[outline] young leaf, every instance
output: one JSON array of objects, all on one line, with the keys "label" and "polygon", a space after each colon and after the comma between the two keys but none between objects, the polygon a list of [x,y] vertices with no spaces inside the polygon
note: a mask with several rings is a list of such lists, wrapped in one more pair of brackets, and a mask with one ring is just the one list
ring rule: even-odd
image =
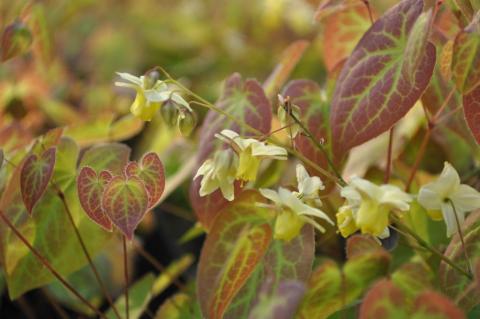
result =
[{"label": "young leaf", "polygon": [[[222,95],[216,103],[216,106],[230,116],[243,122],[264,134],[269,133],[271,126],[271,120],[272,116],[270,103],[261,86],[255,79],[248,79],[243,81],[240,74],[234,73],[225,82]],[[231,129],[243,136],[251,136],[256,134],[214,110],[210,110],[205,117],[200,133],[199,145],[201,146],[197,156],[198,167],[216,150],[221,148],[224,145],[213,136],[223,129]],[[219,190],[209,195],[202,197],[199,196],[200,183],[203,177],[199,177],[193,181],[190,187],[190,201],[199,220],[205,227],[208,230],[220,210],[227,205],[228,201],[224,199]],[[240,190],[238,183],[236,183],[236,195]]]},{"label": "young leaf", "polygon": [[108,216],[105,213],[102,207],[102,198],[105,187],[113,177],[109,172],[103,170],[99,175],[91,168],[86,166],[81,169],[77,179],[77,186],[79,199],[82,207],[90,218],[99,225],[108,231],[112,231],[112,223]]},{"label": "young leaf", "polygon": [[156,153],[152,152],[144,155],[141,160],[140,165],[135,162],[131,162],[125,167],[125,172],[128,177],[133,176],[137,176],[144,182],[148,195],[148,209],[153,208],[158,202],[163,192],[165,185],[165,177],[163,165],[159,157]]},{"label": "young leaf", "polygon": [[453,45],[452,60],[452,76],[458,90],[464,94],[468,94],[480,84],[480,35],[476,32],[461,31],[456,37]]},{"label": "young leaf", "polygon": [[45,192],[54,172],[56,149],[55,147],[51,147],[39,156],[31,154],[26,158],[22,167],[20,179],[22,196],[26,208],[30,215],[36,203],[38,202]]},{"label": "young leaf", "polygon": [[217,319],[222,318],[229,305],[253,272],[267,250],[272,236],[272,232],[266,218],[266,210],[255,205],[255,203],[265,201],[257,192],[245,191],[219,213],[203,247],[199,263],[197,292],[198,291],[199,301],[203,315],[211,319]]},{"label": "young leaf", "polygon": [[463,103],[465,118],[469,128],[474,137],[476,141],[480,144],[480,85],[473,90],[469,93],[463,96]]},{"label": "young leaf", "polygon": [[[367,141],[390,129],[398,120],[404,116],[415,103],[428,85],[435,63],[435,48],[429,42],[422,51],[423,44],[415,42],[423,40],[430,29],[417,27],[413,30],[416,21],[422,13],[423,5],[423,0],[404,0],[383,14],[364,35],[345,64],[339,77],[333,97],[331,115],[333,151],[340,158],[351,148]],[[407,57],[415,60],[406,62]],[[414,69],[414,74],[408,74]],[[411,35],[412,30],[417,33]]]},{"label": "young leaf", "polygon": [[382,318],[389,318],[394,317],[400,319],[407,319],[409,316],[404,296],[401,290],[394,285],[391,281],[384,279],[375,284],[366,295],[363,300],[360,310],[359,319]]},{"label": "young leaf", "polygon": [[102,206],[106,214],[117,228],[130,240],[132,240],[134,231],[142,219],[148,208],[148,195],[144,185],[141,179],[135,176],[128,177],[116,176],[106,185],[102,199]]},{"label": "young leaf", "polygon": [[81,160],[80,167],[89,166],[98,172],[104,170],[110,171],[113,175],[122,175],[124,171],[124,168],[128,162],[131,150],[128,146],[118,143],[106,143],[96,145],[88,149],[83,155]]},{"label": "young leaf", "polygon": [[418,319],[428,318],[435,319],[460,319],[465,318],[464,314],[451,300],[440,294],[436,292],[432,291],[425,291],[420,295],[416,298],[415,303],[413,309],[413,318]]}]

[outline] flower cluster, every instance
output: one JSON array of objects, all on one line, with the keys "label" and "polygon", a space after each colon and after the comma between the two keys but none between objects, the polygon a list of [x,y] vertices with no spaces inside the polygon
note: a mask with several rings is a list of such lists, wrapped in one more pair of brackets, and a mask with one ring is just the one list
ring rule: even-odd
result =
[{"label": "flower cluster", "polygon": [[297,180],[297,191],[292,191],[281,187],[276,191],[269,189],[260,189],[260,193],[266,198],[272,201],[277,214],[274,229],[274,239],[289,241],[298,236],[305,223],[309,223],[321,232],[325,232],[325,228],[316,222],[312,217],[316,217],[324,220],[333,225],[334,224],[328,215],[317,207],[322,205],[319,196],[319,191],[325,188],[319,177],[310,177],[304,167],[300,164],[296,166]]},{"label": "flower cluster", "polygon": [[162,116],[167,124],[173,125],[177,124],[180,131],[183,135],[189,135],[196,125],[196,116],[189,104],[179,93],[174,90],[164,81],[159,80],[159,71],[153,70],[139,77],[126,73],[117,73],[124,82],[115,82],[115,86],[131,88],[136,91],[136,96],[130,110],[133,115],[145,121],[151,121],[157,111],[162,108],[161,112]]},{"label": "flower cluster", "polygon": [[210,194],[219,188],[225,198],[230,201],[234,199],[234,181],[239,180],[243,182],[255,181],[260,166],[261,160],[268,159],[287,160],[287,152],[284,148],[267,144],[252,138],[242,138],[236,132],[229,130],[224,130],[214,136],[232,147],[225,150],[217,151],[212,159],[207,159],[198,170],[194,178],[195,179],[200,176],[203,176],[199,193],[201,197]]}]

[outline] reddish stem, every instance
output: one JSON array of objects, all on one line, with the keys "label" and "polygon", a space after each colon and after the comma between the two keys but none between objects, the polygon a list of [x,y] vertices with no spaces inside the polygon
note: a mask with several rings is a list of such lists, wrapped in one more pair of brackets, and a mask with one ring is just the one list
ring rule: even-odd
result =
[{"label": "reddish stem", "polygon": [[64,285],[66,289],[70,291],[73,294],[89,308],[101,317],[107,319],[105,315],[101,312],[87,300],[82,296],[61,276],[51,265],[46,258],[41,255],[28,241],[17,229],[8,219],[0,209],[0,217],[13,232],[29,249],[34,255],[52,274],[57,279]]},{"label": "reddish stem", "polygon": [[124,263],[124,267],[125,287],[125,293],[126,319],[129,319],[129,295],[128,288],[129,284],[128,265],[128,258],[127,245],[127,241],[126,236],[122,236],[123,240],[123,247]]},{"label": "reddish stem", "polygon": [[389,181],[391,173],[392,159],[393,143],[394,127],[392,127],[389,132],[389,142],[388,146],[387,157],[386,170],[384,178],[384,182],[386,185]]}]

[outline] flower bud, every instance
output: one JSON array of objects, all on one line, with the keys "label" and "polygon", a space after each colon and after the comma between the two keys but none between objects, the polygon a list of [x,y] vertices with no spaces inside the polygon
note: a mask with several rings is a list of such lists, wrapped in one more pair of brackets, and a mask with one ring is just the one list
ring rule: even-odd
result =
[{"label": "flower bud", "polygon": [[176,124],[178,115],[178,108],[176,104],[173,100],[169,99],[169,100],[165,101],[162,106],[160,111],[162,116],[164,120],[169,126],[173,126]]},{"label": "flower bud", "polygon": [[26,25],[19,21],[17,21],[6,27],[3,32],[1,42],[1,61],[5,61],[17,55],[23,54],[29,49],[33,39],[31,32]]},{"label": "flower bud", "polygon": [[193,130],[196,126],[197,122],[197,118],[196,114],[192,111],[186,109],[182,109],[178,118],[178,127],[180,131],[183,136],[189,136]]},{"label": "flower bud", "polygon": [[153,88],[159,79],[160,78],[160,74],[156,69],[152,69],[152,70],[146,72],[144,76],[144,87],[145,89],[149,89]]}]

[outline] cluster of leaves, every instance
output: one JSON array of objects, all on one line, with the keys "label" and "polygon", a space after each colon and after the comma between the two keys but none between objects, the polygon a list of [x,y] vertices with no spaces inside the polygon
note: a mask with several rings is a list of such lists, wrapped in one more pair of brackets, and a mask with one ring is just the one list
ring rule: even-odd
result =
[{"label": "cluster of leaves", "polygon": [[[146,124],[128,113],[127,100],[114,102],[107,86],[81,99],[75,94],[52,97],[53,81],[43,81],[39,70],[48,70],[49,76],[69,82],[66,68],[55,59],[44,5],[38,2],[24,8],[19,19],[4,28],[1,41],[1,60],[8,64],[26,54],[37,62],[39,69],[31,71],[27,62],[18,74],[20,85],[1,81],[0,148],[0,258],[10,298],[15,299],[33,289],[44,286],[63,303],[84,313],[93,314],[79,300],[62,296],[66,290],[55,279],[64,278],[81,289],[89,257],[82,250],[98,257],[120,242],[113,226],[131,241],[140,222],[206,160],[225,146],[213,136],[226,128],[243,136],[265,139],[285,147],[294,158],[303,163],[311,175],[319,176],[328,184],[321,195],[327,213],[333,216],[340,205],[338,171],[360,174],[375,182],[385,175],[399,185],[416,190],[438,172],[444,159],[453,163],[470,183],[474,185],[480,137],[480,2],[472,0],[438,1],[417,0],[381,1],[324,0],[316,11],[305,1],[290,1],[303,3],[321,27],[313,43],[319,42],[327,80],[320,82],[305,78],[287,81],[310,43],[299,39],[288,46],[278,64],[263,83],[234,73],[226,79],[217,102],[210,105],[187,89],[183,93],[209,107],[199,131],[188,141],[180,138],[158,119],[145,129],[145,137],[135,149],[139,161],[129,161],[131,149],[120,142],[140,133]],[[357,234],[344,241],[331,226],[324,235],[316,236],[312,225],[306,223],[298,236],[288,242],[273,238],[275,215],[257,189],[291,182],[290,163],[266,162],[255,184],[235,183],[235,201],[227,201],[218,190],[206,196],[199,196],[200,177],[189,183],[190,205],[199,223],[186,238],[199,230],[207,233],[199,258],[196,277],[189,286],[166,300],[156,313],[156,318],[337,318],[343,316],[365,318],[476,318],[480,308],[480,215],[473,212],[462,226],[462,231],[450,239],[446,238],[443,224],[429,219],[426,211],[415,202],[388,241]],[[131,318],[140,318],[149,301],[160,293],[193,262],[190,257],[174,263],[157,277],[148,274],[129,287],[130,305],[121,296],[103,316],[111,318],[129,309]],[[293,138],[280,127],[274,112],[277,93],[289,99],[298,109],[303,131]],[[191,51],[219,39],[206,37],[206,32],[219,29],[205,22]],[[277,21],[266,13],[256,40],[263,40]],[[304,36],[313,32],[289,19],[291,28]],[[184,75],[189,76],[204,67],[197,60]],[[99,297],[98,292],[81,291],[89,301]],[[109,105],[97,110],[85,101]],[[415,234],[405,235],[400,226],[409,227]],[[259,66],[245,63],[244,73]],[[115,54],[128,56],[127,48]],[[222,29],[222,36],[233,36]],[[39,133],[52,126],[59,128]],[[257,59],[260,66],[266,57]],[[198,146],[195,153],[189,149]]]}]

